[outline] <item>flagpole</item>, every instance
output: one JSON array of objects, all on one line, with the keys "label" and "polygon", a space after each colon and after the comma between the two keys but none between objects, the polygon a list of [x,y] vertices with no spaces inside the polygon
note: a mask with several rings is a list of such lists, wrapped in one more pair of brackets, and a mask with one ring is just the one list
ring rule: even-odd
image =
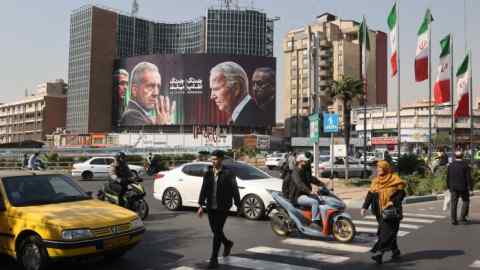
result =
[{"label": "flagpole", "polygon": [[450,36],[450,65],[450,85],[451,115],[451,132],[452,154],[455,150],[455,130],[454,103],[454,77],[453,73],[454,73],[453,69],[454,61],[453,63],[454,58],[453,57],[453,33],[451,33]]},{"label": "flagpole", "polygon": [[430,164],[432,152],[432,101],[431,103],[432,96],[431,87],[432,89],[431,72],[431,12],[432,11],[428,10],[428,45],[428,77],[429,81],[428,85],[429,101],[428,99],[429,113],[429,130],[428,151],[428,164]]},{"label": "flagpole", "polygon": [[469,64],[469,68],[468,72],[470,73],[469,76],[469,88],[470,86],[469,93],[470,113],[470,151],[471,155],[470,160],[472,164],[473,160],[473,130],[474,126],[473,121],[474,121],[473,108],[473,71],[472,60],[471,49],[468,50]]},{"label": "flagpole", "polygon": [[396,35],[397,35],[396,39],[397,61],[397,115],[397,137],[397,144],[398,158],[400,158],[401,152],[401,118],[400,114],[401,110],[400,105],[401,107],[401,99],[400,90],[401,92],[400,83],[401,85],[400,76],[400,45],[399,41],[400,37],[399,25],[399,1],[397,0],[396,0],[395,6],[396,4]]}]

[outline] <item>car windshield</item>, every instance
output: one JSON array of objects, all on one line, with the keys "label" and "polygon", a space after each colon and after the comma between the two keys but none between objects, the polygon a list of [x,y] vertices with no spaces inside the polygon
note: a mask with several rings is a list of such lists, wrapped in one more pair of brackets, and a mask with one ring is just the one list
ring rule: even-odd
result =
[{"label": "car windshield", "polygon": [[283,154],[281,153],[275,153],[271,155],[271,157],[278,158],[284,157],[283,156]]},{"label": "car windshield", "polygon": [[226,167],[232,170],[235,175],[242,180],[255,180],[262,179],[271,178],[271,176],[256,168],[245,164],[235,163],[228,163],[230,164],[225,164]]},{"label": "car windshield", "polygon": [[62,175],[40,175],[36,176],[18,176],[1,178],[10,203],[14,206],[27,206],[49,204],[85,200],[91,199],[72,179]]}]

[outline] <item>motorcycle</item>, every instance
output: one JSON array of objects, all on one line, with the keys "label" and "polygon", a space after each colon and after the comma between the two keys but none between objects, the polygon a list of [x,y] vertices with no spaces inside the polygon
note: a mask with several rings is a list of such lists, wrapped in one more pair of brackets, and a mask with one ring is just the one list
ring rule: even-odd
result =
[{"label": "motorcycle", "polygon": [[318,198],[320,202],[320,210],[322,225],[319,230],[309,226],[312,221],[311,207],[303,207],[295,206],[279,192],[272,192],[272,196],[276,203],[272,204],[267,210],[267,213],[270,218],[272,231],[278,236],[287,237],[295,231],[308,236],[319,237],[327,237],[331,235],[338,241],[344,243],[350,242],[354,239],[356,232],[355,227],[349,214],[344,212],[346,208],[346,204],[332,192],[325,188],[322,188],[319,193]]},{"label": "motorcycle", "polygon": [[[139,217],[143,220],[147,218],[149,213],[149,206],[144,198],[146,194],[145,190],[141,183],[143,179],[139,177],[130,179],[127,189],[123,199],[126,205],[124,207],[137,213]],[[109,202],[113,204],[119,205],[119,199],[117,194],[110,187],[109,183],[106,183],[101,190],[99,190],[96,197],[100,200]]]}]

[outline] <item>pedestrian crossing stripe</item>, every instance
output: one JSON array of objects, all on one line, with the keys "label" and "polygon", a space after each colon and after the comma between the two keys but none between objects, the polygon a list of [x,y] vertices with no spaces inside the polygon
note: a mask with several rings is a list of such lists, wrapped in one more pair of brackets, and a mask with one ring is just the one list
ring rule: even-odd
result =
[{"label": "pedestrian crossing stripe", "polygon": [[349,257],[339,256],[324,254],[316,252],[310,252],[295,250],[274,248],[270,247],[261,246],[248,249],[247,248],[247,252],[257,253],[261,254],[282,256],[307,260],[319,262],[330,263],[335,264],[344,262],[350,259]]},{"label": "pedestrian crossing stripe", "polygon": [[480,268],[480,260],[477,260],[473,262],[469,267],[472,268]]},{"label": "pedestrian crossing stripe", "polygon": [[[371,233],[377,233],[377,228],[365,227],[356,227],[356,231],[358,232]],[[405,236],[409,234],[409,232],[403,231],[398,231],[397,235],[400,237],[401,237]]]},{"label": "pedestrian crossing stripe", "polygon": [[403,213],[403,216],[412,217],[428,218],[439,219],[443,219],[447,217],[443,215],[422,214],[414,213],[413,213]]},{"label": "pedestrian crossing stripe", "polygon": [[[375,221],[357,220],[353,220],[353,223],[356,225],[367,225],[378,226],[378,223]],[[407,224],[401,223],[400,226],[400,228],[411,229],[419,229],[424,226],[419,225]]]},{"label": "pedestrian crossing stripe", "polygon": [[[426,219],[416,218],[403,218],[402,221],[404,222],[421,223],[430,223],[430,224],[435,222],[435,220]],[[376,220],[376,217],[370,215],[365,217],[367,219]]]},{"label": "pedestrian crossing stripe", "polygon": [[171,269],[172,270],[195,270],[197,269],[190,267],[182,266],[180,267],[179,267]]},{"label": "pedestrian crossing stripe", "polygon": [[368,252],[371,248],[367,246],[349,244],[339,243],[334,243],[322,241],[315,240],[301,239],[296,239],[292,238],[290,239],[286,239],[282,241],[283,244],[299,246],[319,248],[349,252],[364,253]]},{"label": "pedestrian crossing stripe", "polygon": [[233,256],[229,256],[227,257],[220,257],[218,261],[222,265],[226,265],[235,267],[239,267],[257,270],[280,270],[278,269],[287,270],[317,270],[320,268],[316,267],[315,268],[288,264],[262,260],[239,257]]}]

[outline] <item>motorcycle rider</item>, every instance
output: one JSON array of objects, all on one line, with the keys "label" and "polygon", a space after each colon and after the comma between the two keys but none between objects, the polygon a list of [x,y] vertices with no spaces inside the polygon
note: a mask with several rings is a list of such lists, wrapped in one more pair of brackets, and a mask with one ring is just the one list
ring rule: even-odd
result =
[{"label": "motorcycle rider", "polygon": [[133,175],[130,170],[126,158],[126,156],[122,151],[115,156],[115,161],[111,166],[110,175],[111,181],[109,181],[109,186],[112,191],[118,196],[119,205],[125,207],[124,196],[127,190],[130,179]]},{"label": "motorcycle rider", "polygon": [[323,187],[323,184],[314,177],[311,176],[308,166],[309,166],[309,158],[304,154],[299,154],[296,158],[296,165],[294,169],[291,174],[289,186],[289,199],[295,204],[306,206],[310,206],[312,213],[312,223],[309,225],[318,230],[322,225],[319,207],[320,202],[318,196],[316,192],[312,190],[311,184],[318,184]]}]

